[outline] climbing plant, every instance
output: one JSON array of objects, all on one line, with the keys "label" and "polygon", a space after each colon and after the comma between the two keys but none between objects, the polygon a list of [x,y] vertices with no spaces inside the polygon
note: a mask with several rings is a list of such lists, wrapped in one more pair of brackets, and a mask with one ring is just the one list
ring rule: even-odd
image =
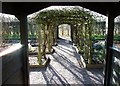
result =
[{"label": "climbing plant", "polygon": [[0,40],[0,47],[2,47],[9,46],[7,45],[11,42],[14,44],[15,41],[11,41],[14,40],[19,40],[20,38],[20,33],[19,29],[20,31],[19,26],[19,22],[17,18],[13,16],[11,18],[11,15],[6,14],[2,14],[0,16],[1,16],[1,20],[0,24],[1,22],[0,35],[1,35]]},{"label": "climbing plant", "polygon": [[[75,30],[72,31],[72,36],[73,40],[71,41],[73,41],[77,44],[78,50],[79,48],[80,53],[82,53],[85,60],[87,60],[87,63],[92,63],[92,31],[94,20],[92,16],[89,11],[85,11],[84,9],[79,7],[80,6],[71,6],[69,7],[65,6],[64,8],[64,6],[60,8],[48,9],[41,10],[35,17],[36,23],[39,24],[37,25],[44,24],[44,32],[43,30],[44,36],[44,47],[45,47],[43,51],[44,54],[43,54],[45,57],[46,49],[48,48],[49,53],[52,48],[53,43],[54,44],[57,39],[57,34],[56,36],[57,31],[58,30],[56,30],[59,24],[64,23],[68,23],[73,27],[71,28]],[[40,45],[42,43],[40,42],[39,42],[39,46],[41,46],[43,45]],[[38,33],[38,35],[41,35],[41,33]],[[38,56],[39,59],[42,57]],[[37,29],[40,30],[40,29],[41,28]],[[39,40],[39,37],[38,38]]]}]

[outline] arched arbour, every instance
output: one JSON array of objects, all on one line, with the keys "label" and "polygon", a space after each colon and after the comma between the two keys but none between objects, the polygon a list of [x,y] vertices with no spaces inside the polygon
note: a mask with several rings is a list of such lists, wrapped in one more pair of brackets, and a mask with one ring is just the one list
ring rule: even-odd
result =
[{"label": "arched arbour", "polygon": [[120,48],[120,41],[119,43],[120,39],[120,15],[118,16],[114,19],[114,30],[113,41],[114,45],[116,48]]},{"label": "arched arbour", "polygon": [[71,26],[71,35],[72,33],[71,38],[74,43],[76,43],[80,53],[83,53],[84,58],[87,60],[89,60],[89,63],[91,63],[92,53],[92,25],[94,21],[93,22],[92,16],[90,19],[92,20],[88,20],[86,23],[86,20],[83,19],[83,21],[79,18],[73,17],[75,18],[72,18],[68,19],[68,18],[63,21],[59,21],[61,24],[61,22],[64,23],[69,23]]},{"label": "arched arbour", "polygon": [[[79,23],[78,20],[69,20],[69,19],[67,19],[63,21],[59,21],[57,22],[57,25],[60,25],[60,24],[69,24],[71,26],[71,39],[73,42],[77,44],[77,41],[76,40],[77,40],[77,34],[78,32],[77,32],[77,26]],[[58,34],[57,34],[57,37],[58,37]],[[76,27],[75,27],[76,26]],[[58,33],[58,32],[57,32]]]},{"label": "arched arbour", "polygon": [[[72,38],[73,35],[72,34],[73,28],[72,30],[73,22],[73,21],[59,21],[61,22],[57,22],[57,24],[58,26],[63,24],[68,24],[70,27],[70,36],[72,42],[73,40],[73,36]],[[59,31],[59,30],[57,32],[57,39],[59,36],[58,37],[59,33],[58,35]],[[56,28],[59,29],[58,27]],[[76,22],[74,22],[74,23],[75,23]]]},{"label": "arched arbour", "polygon": [[114,25],[115,23],[114,28],[114,35],[119,35],[120,33],[120,15],[118,16],[114,19]]},{"label": "arched arbour", "polygon": [[[59,30],[58,31],[59,38],[64,38],[62,39],[66,38],[68,38],[66,39],[70,41],[71,40],[71,25],[64,23],[66,24],[60,24],[58,27]],[[69,37],[70,39],[68,39]]]},{"label": "arched arbour", "polygon": [[[37,57],[41,58],[41,48],[42,44],[40,38],[41,40],[41,33],[40,31],[42,30],[41,26],[44,26],[43,30],[44,30],[43,32],[44,36],[43,45],[48,47],[49,53],[51,49],[53,44],[54,44],[57,39],[57,34],[56,36],[57,31],[56,29],[60,23],[70,23],[71,26],[72,24],[72,30],[74,30],[70,32],[72,32],[72,39],[76,42],[77,46],[80,51],[81,52],[82,52],[86,60],[87,59],[89,64],[90,62],[91,64],[92,52],[92,25],[94,20],[92,16],[89,12],[84,10],[77,6],[78,7],[73,6],[67,7],[66,6],[64,7],[59,9],[55,8],[57,9],[46,9],[39,12],[41,13],[37,13],[39,14],[35,17],[36,22],[38,25],[38,30],[39,34],[38,32],[39,46],[39,56]],[[43,53],[47,52],[44,49],[43,48]]]}]

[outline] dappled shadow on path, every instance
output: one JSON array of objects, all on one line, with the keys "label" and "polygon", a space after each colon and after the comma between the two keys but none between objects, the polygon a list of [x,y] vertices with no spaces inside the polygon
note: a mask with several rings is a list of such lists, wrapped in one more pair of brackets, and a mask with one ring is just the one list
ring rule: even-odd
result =
[{"label": "dappled shadow on path", "polygon": [[[69,86],[73,85],[82,86],[87,86],[92,85],[90,86],[102,85],[103,78],[102,69],[96,69],[88,70],[84,68],[80,67],[79,63],[78,62],[78,58],[80,58],[80,57],[75,50],[72,45],[67,42],[66,43],[63,39],[61,42],[60,40],[58,46],[54,47],[55,51],[52,55],[48,55],[51,60],[50,64],[46,69],[40,70],[40,69],[35,70],[31,70],[31,76],[32,74],[32,73],[36,72],[36,73],[37,80],[39,78],[38,82],[42,83],[40,84],[45,84],[49,86],[54,84],[55,85],[62,86],[60,85],[65,86]],[[34,84],[34,81],[30,82]],[[41,81],[41,82],[39,81],[40,79]],[[36,82],[35,82],[35,83],[39,84]],[[39,71],[39,74],[37,74],[38,73]]]}]

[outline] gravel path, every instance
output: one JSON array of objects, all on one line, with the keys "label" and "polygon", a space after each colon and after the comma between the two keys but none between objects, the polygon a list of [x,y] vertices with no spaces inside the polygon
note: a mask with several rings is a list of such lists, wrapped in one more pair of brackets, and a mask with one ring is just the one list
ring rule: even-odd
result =
[{"label": "gravel path", "polygon": [[80,57],[75,50],[75,49],[71,43],[68,42],[70,41],[60,40],[58,46],[52,48],[56,49],[55,50],[55,51],[56,52],[51,55],[47,55],[51,60],[50,65],[46,68],[44,68],[30,69],[30,82],[31,86],[37,85],[38,86],[44,85],[47,86],[52,85],[59,86],[63,85],[61,86],[69,86],[73,85],[78,86],[87,86],[91,85],[92,86],[96,86],[96,84],[102,84],[103,78],[102,70],[100,69],[94,69],[88,70],[84,68],[83,68],[79,65],[78,60]]}]

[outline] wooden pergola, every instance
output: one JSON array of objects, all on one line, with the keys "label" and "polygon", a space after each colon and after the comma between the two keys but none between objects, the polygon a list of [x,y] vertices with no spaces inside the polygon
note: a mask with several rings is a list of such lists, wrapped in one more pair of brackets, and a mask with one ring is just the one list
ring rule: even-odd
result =
[{"label": "wooden pergola", "polygon": [[[24,78],[24,84],[29,85],[29,72],[28,67],[29,69],[28,64],[28,55],[27,51],[28,47],[28,34],[27,19],[27,15],[31,14],[47,7],[52,6],[80,6],[91,10],[97,12],[106,16],[108,16],[108,24],[107,41],[107,50],[106,48],[107,52],[106,57],[105,74],[104,81],[104,86],[109,86],[110,82],[110,80],[112,72],[111,73],[112,66],[112,62],[114,51],[113,47],[112,49],[113,43],[113,37],[114,33],[113,35],[114,27],[114,18],[118,16],[119,14],[120,16],[120,3],[118,2],[114,2],[110,3],[110,2],[103,3],[93,2],[95,3],[91,2],[92,3],[84,2],[3,2],[2,5],[2,13],[10,14],[14,15],[19,19],[20,23],[20,32],[21,44],[25,45],[24,46],[24,76],[23,74]],[[118,54],[117,52],[117,55],[120,55],[120,53]]]}]

